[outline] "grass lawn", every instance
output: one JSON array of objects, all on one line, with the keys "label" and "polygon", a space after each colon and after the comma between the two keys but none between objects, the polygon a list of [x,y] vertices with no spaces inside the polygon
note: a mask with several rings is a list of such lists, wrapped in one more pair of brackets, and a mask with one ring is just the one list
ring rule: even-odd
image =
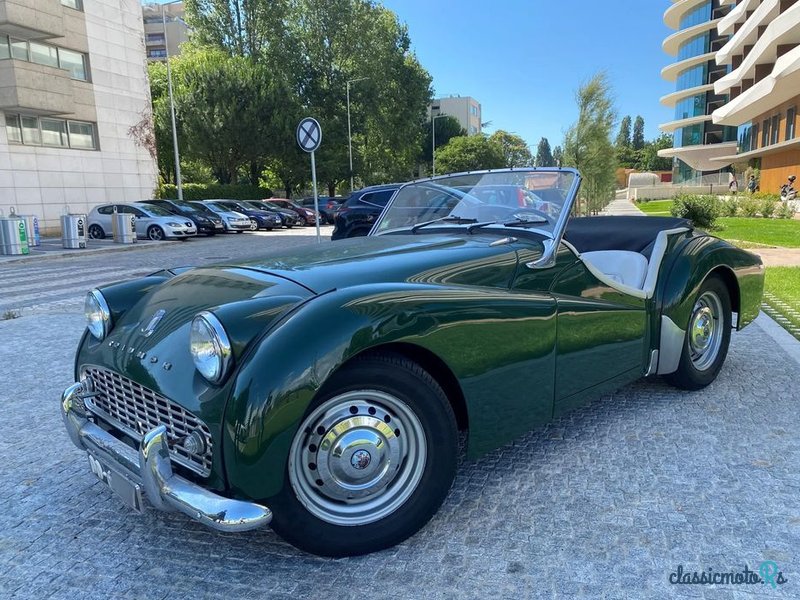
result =
[{"label": "grass lawn", "polygon": [[766,271],[764,300],[767,305],[765,311],[796,337],[800,340],[800,267],[768,267]]},{"label": "grass lawn", "polygon": [[716,236],[725,239],[769,245],[795,248],[800,247],[800,220],[794,219],[783,220],[779,219],[748,218],[740,217],[722,217],[717,219],[717,224],[722,227],[710,233]]},{"label": "grass lawn", "polygon": [[645,202],[637,202],[636,206],[646,214],[654,216],[671,216],[670,209],[673,200],[669,200],[657,200]]}]

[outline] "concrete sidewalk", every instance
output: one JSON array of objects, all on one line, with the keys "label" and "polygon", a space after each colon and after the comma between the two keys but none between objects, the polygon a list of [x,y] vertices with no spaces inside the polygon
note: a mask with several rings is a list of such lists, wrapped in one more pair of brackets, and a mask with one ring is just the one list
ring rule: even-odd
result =
[{"label": "concrete sidewalk", "polygon": [[619,197],[609,203],[609,204],[606,208],[601,211],[601,215],[610,215],[641,216],[645,214],[631,201],[624,197],[620,198]]}]

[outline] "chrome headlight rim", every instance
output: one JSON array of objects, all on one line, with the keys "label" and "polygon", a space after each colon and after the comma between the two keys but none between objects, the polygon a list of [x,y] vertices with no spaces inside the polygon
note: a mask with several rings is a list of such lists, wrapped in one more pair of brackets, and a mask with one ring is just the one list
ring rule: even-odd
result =
[{"label": "chrome headlight rim", "polygon": [[[106,338],[111,328],[111,311],[104,297],[100,291],[96,288],[87,293],[84,305],[84,310],[87,321],[87,327],[92,335],[98,340],[101,341]],[[90,299],[94,301],[97,311],[100,316],[99,321],[90,319],[88,306]],[[98,331],[95,326],[99,322],[101,325],[102,329]]]},{"label": "chrome headlight rim", "polygon": [[[212,384],[219,384],[226,378],[230,371],[233,361],[232,347],[228,335],[219,319],[211,311],[201,311],[192,320],[190,330],[190,351],[195,367],[202,377]],[[200,323],[211,333],[210,340],[214,347],[217,366],[214,373],[206,372],[200,363],[194,349],[193,333],[196,321]]]}]

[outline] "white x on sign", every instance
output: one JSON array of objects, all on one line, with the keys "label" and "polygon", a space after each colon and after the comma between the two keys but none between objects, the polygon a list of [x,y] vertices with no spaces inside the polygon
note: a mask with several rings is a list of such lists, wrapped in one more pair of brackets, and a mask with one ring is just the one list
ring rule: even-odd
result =
[{"label": "white x on sign", "polygon": [[307,116],[299,123],[296,134],[298,143],[302,150],[309,152],[314,152],[320,145],[322,137],[321,125],[313,118]]}]

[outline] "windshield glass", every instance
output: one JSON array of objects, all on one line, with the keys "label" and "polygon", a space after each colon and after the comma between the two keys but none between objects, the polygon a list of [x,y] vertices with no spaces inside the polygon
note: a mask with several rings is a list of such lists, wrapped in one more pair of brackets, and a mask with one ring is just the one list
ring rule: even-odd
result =
[{"label": "windshield glass", "polygon": [[147,206],[145,210],[152,215],[159,216],[175,216],[173,212],[158,206],[151,205]]},{"label": "windshield glass", "polygon": [[194,206],[188,202],[174,201],[174,204],[181,209],[187,212],[196,213],[203,212],[200,208]]},{"label": "windshield glass", "polygon": [[401,188],[384,211],[372,231],[372,235],[413,230],[417,232],[428,226],[451,223],[462,224],[467,222],[534,229],[554,239],[562,231],[576,191],[578,177],[576,171],[559,169],[523,169],[515,170],[453,175],[409,183]]}]

